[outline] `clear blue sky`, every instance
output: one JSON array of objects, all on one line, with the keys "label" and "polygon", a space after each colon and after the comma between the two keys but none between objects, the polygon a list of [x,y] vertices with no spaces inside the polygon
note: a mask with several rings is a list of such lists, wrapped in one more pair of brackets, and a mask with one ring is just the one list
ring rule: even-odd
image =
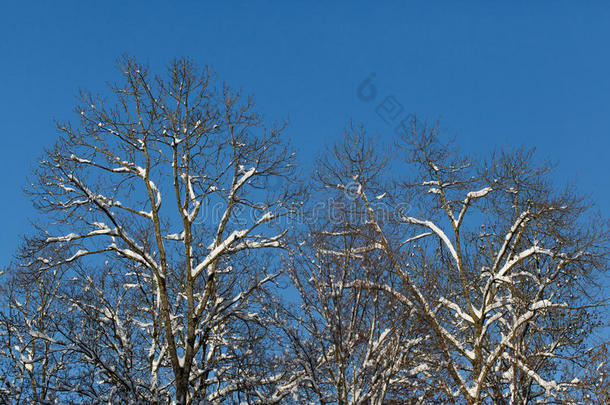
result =
[{"label": "clear blue sky", "polygon": [[[314,6],[298,2],[219,2],[220,6],[202,2],[32,1],[4,1],[0,7],[0,123],[3,137],[0,152],[0,266],[7,263],[17,245],[17,235],[28,232],[32,208],[22,193],[28,171],[56,137],[53,119],[71,119],[78,87],[103,92],[105,82],[116,78],[115,58],[128,52],[158,71],[173,57],[190,56],[200,63],[213,65],[220,77],[256,96],[258,106],[269,119],[291,119],[287,135],[298,149],[305,166],[324,145],[338,138],[349,117],[364,122],[370,130],[390,139],[393,128],[375,114],[375,103],[392,94],[406,112],[432,119],[440,118],[449,135],[456,135],[463,149],[483,153],[497,146],[520,145],[538,148],[540,155],[558,161],[557,179],[576,180],[581,190],[592,195],[607,216],[610,199],[610,178],[607,166],[610,143],[610,4],[602,2],[471,2],[373,2],[315,2]],[[356,97],[356,87],[373,72],[378,98],[367,104]]]}]

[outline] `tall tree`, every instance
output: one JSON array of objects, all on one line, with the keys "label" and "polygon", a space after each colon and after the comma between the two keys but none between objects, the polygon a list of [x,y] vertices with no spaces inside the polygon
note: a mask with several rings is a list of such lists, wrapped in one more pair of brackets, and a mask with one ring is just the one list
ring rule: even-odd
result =
[{"label": "tall tree", "polygon": [[[364,205],[367,217],[363,227],[353,229],[352,235],[362,234],[363,229],[372,229],[374,237],[355,246],[344,247],[333,253],[347,257],[366,251],[384,256],[371,283],[380,283],[379,290],[392,291],[397,306],[408,312],[412,302],[419,318],[429,328],[434,349],[427,348],[435,366],[426,370],[452,401],[471,403],[529,403],[537,401],[561,401],[572,397],[580,388],[583,368],[578,365],[588,354],[585,338],[595,325],[596,306],[603,304],[603,297],[593,295],[596,278],[607,269],[608,223],[592,213],[584,200],[570,190],[557,192],[549,180],[547,166],[537,165],[532,152],[497,153],[487,160],[465,157],[439,140],[437,127],[426,127],[414,119],[398,143],[406,158],[404,165],[387,166],[381,172],[370,143],[357,127],[341,149],[349,152],[336,154],[334,167],[340,167],[343,173],[327,182],[328,186],[350,194]],[[380,188],[374,176],[394,177],[395,184]],[[392,208],[390,216],[378,200],[386,200]],[[325,166],[320,169],[326,173],[338,173]]]},{"label": "tall tree", "polygon": [[[292,158],[280,138],[281,127],[266,128],[251,102],[225,85],[218,85],[209,69],[199,71],[190,60],[177,60],[169,65],[167,77],[151,76],[146,67],[127,57],[119,63],[124,82],[110,87],[114,101],[108,102],[83,91],[78,123],[59,124],[61,139],[49,150],[36,172],[37,180],[29,190],[38,208],[52,219],[40,229],[43,236],[31,244],[30,256],[44,268],[87,262],[89,270],[76,279],[82,292],[72,298],[83,323],[90,323],[90,334],[74,337],[76,346],[101,345],[86,354],[89,363],[102,369],[106,380],[121,384],[124,395],[158,402],[170,394],[180,405],[203,399],[216,401],[231,396],[234,391],[259,384],[265,378],[256,375],[256,382],[239,368],[248,365],[247,355],[262,323],[255,310],[253,297],[275,277],[260,256],[248,256],[254,250],[280,247],[285,231],[274,226],[289,208],[290,196],[283,191],[282,180],[292,172]],[[71,254],[57,261],[36,252],[40,247],[60,246]]]},{"label": "tall tree", "polygon": [[[287,330],[288,341],[300,367],[299,372],[303,375],[302,396],[311,402],[346,404],[383,404],[393,400],[414,403],[421,398],[431,399],[435,397],[434,389],[427,385],[428,354],[425,349],[430,335],[418,318],[412,301],[404,298],[396,277],[380,270],[391,266],[387,255],[380,254],[377,235],[369,220],[367,206],[353,194],[365,181],[368,190],[382,190],[387,182],[388,155],[384,155],[365,139],[361,129],[352,125],[345,134],[345,142],[324,153],[316,164],[313,183],[310,188],[315,196],[307,216],[308,223],[304,230],[295,236],[293,260],[289,264],[289,275],[300,297],[300,306],[293,314],[296,325]],[[377,208],[385,213],[388,207],[378,198]]]}]

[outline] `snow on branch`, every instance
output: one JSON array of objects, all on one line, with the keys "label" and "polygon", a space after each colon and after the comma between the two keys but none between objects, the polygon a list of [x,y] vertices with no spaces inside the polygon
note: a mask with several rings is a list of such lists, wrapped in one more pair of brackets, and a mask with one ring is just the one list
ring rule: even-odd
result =
[{"label": "snow on branch", "polygon": [[[205,259],[192,269],[192,277],[195,278],[205,269],[222,255],[230,251],[234,243],[243,239],[252,231],[260,225],[269,221],[275,217],[271,212],[267,212],[258,219],[250,228],[241,230],[235,230],[219,244],[211,246],[211,252],[209,252]],[[239,250],[247,247],[252,248],[275,247],[279,247],[279,236],[271,238],[257,241],[252,240],[242,242],[245,244],[236,246]]]},{"label": "snow on branch", "polygon": [[553,252],[535,245],[523,251],[516,255],[511,259],[506,262],[494,277],[500,279],[502,279],[506,274],[509,271],[517,264],[526,259],[537,254],[541,254],[553,257]]},{"label": "snow on branch", "polygon": [[324,249],[322,248],[318,249],[319,253],[338,256],[345,257],[352,257],[362,259],[364,253],[368,253],[377,250],[383,251],[384,248],[382,244],[378,243],[374,243],[369,245],[360,247],[346,249],[340,250]]},{"label": "snow on branch", "polygon": [[458,219],[454,221],[454,226],[459,227],[470,204],[474,199],[478,199],[484,197],[488,194],[493,190],[491,187],[487,187],[477,191],[472,191],[468,193],[462,204],[462,208],[458,216]]},{"label": "snow on branch", "polygon": [[496,271],[502,258],[506,252],[509,245],[518,230],[522,228],[526,225],[529,220],[531,214],[530,211],[523,211],[511,227],[505,236],[503,244],[498,253],[495,259],[494,264],[492,268],[492,272]]},{"label": "snow on branch", "polygon": [[432,221],[422,220],[412,217],[407,217],[403,216],[402,220],[407,223],[423,226],[428,228],[441,239],[453,258],[457,266],[459,262],[458,256],[456,251],[452,243],[445,233],[435,224]]},{"label": "snow on branch", "polygon": [[464,312],[462,310],[459,305],[456,304],[443,297],[442,296],[439,300],[440,303],[446,306],[455,312],[457,316],[458,316],[467,322],[474,325],[475,321],[474,320],[471,316]]},{"label": "snow on branch", "polygon": [[105,226],[100,229],[94,230],[86,234],[80,235],[74,233],[70,233],[66,235],[62,236],[49,237],[44,241],[47,243],[66,242],[70,242],[75,240],[88,238],[94,236],[106,235],[113,236],[118,236],[118,233],[116,229],[111,229]]}]

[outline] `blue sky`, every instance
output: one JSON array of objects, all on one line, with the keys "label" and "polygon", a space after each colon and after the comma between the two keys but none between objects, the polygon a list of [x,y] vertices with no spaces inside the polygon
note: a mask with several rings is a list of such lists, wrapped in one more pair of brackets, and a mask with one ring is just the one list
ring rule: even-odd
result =
[{"label": "blue sky", "polygon": [[[486,153],[496,146],[536,147],[540,155],[558,161],[557,179],[576,181],[580,190],[594,197],[607,217],[610,200],[610,178],[607,163],[610,144],[610,51],[610,5],[599,2],[466,2],[315,2],[217,2],[152,1],[54,2],[11,1],[0,5],[0,119],[3,145],[0,149],[0,265],[7,264],[17,245],[18,235],[29,232],[28,218],[34,213],[22,190],[29,170],[57,137],[52,119],[71,119],[79,87],[96,92],[105,91],[105,82],[116,79],[115,59],[125,53],[131,54],[160,72],[173,57],[189,56],[199,63],[212,65],[222,79],[255,95],[259,109],[271,120],[291,120],[286,134],[296,148],[305,167],[324,146],[338,138],[350,117],[362,122],[382,139],[391,139],[393,128],[375,113],[375,106],[389,95],[403,106],[405,114],[415,113],[427,119],[440,118],[447,135],[456,136],[462,150]],[[377,94],[375,100],[366,103],[357,97],[357,86],[373,73]]]}]

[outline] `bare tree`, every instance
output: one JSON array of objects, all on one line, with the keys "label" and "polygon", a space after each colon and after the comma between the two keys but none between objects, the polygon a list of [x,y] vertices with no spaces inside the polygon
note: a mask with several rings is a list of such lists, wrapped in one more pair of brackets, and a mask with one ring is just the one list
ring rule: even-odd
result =
[{"label": "bare tree", "polygon": [[[289,274],[300,297],[300,307],[283,318],[287,343],[293,356],[300,388],[297,402],[310,402],[346,404],[382,404],[399,388],[410,387],[412,393],[417,385],[416,375],[424,369],[419,365],[418,348],[426,336],[413,333],[417,325],[408,321],[410,304],[406,302],[400,312],[393,311],[394,298],[377,288],[379,281],[375,281],[375,268],[384,264],[376,257],[372,258],[360,238],[336,229],[311,236],[313,240],[303,243],[289,267]],[[405,400],[409,397],[402,394],[401,399]]]},{"label": "bare tree", "polygon": [[0,402],[20,404],[31,403],[53,403],[68,384],[67,368],[72,360],[68,353],[62,352],[60,347],[54,339],[57,335],[55,320],[61,313],[61,307],[58,303],[57,293],[64,269],[54,269],[33,280],[23,277],[17,268],[11,266],[3,272],[1,292],[4,299],[0,313]]},{"label": "bare tree", "polygon": [[[414,121],[399,143],[407,157],[405,165],[396,164],[383,174],[376,170],[374,152],[367,153],[366,139],[352,128],[351,152],[339,156],[347,181],[327,182],[331,186],[351,194],[363,203],[367,212],[367,224],[375,233],[372,243],[354,248],[344,248],[335,253],[346,255],[366,250],[383,254],[388,265],[378,267],[378,280],[393,280],[380,288],[392,289],[399,307],[404,302],[413,303],[421,320],[429,329],[435,347],[431,352],[437,367],[427,369],[447,397],[473,404],[551,402],[567,400],[580,384],[578,376],[584,372],[577,364],[587,354],[585,338],[595,324],[589,321],[603,300],[593,295],[595,280],[607,267],[608,228],[606,222],[592,214],[583,200],[570,191],[555,192],[547,177],[548,167],[536,165],[531,152],[499,153],[487,161],[459,157],[457,152],[439,141],[436,127],[428,128]],[[371,182],[371,174],[390,176],[399,171],[395,185],[380,189],[377,182]],[[384,199],[394,208],[390,218],[376,203]]]},{"label": "bare tree", "polygon": [[295,172],[293,157],[280,137],[283,126],[266,126],[251,102],[184,58],[170,63],[166,77],[152,77],[147,68],[126,57],[119,64],[124,81],[110,87],[110,101],[82,91],[78,122],[58,124],[61,137],[40,163],[28,191],[44,216],[34,236],[25,239],[18,263],[1,276],[5,301],[0,308],[0,401],[18,403],[213,403],[462,404],[592,403],[607,400],[607,343],[591,340],[608,299],[599,283],[608,266],[608,223],[573,188],[558,188],[549,175],[550,166],[528,151],[495,152],[487,159],[464,155],[440,139],[437,127],[429,127],[414,119],[388,154],[353,124],[346,131],[345,138],[316,163],[313,182],[303,185],[313,191],[307,198],[305,223],[282,221],[294,211],[299,196],[288,185]]},{"label": "bare tree", "polygon": [[[318,160],[311,190],[315,190],[306,216],[307,227],[295,235],[291,259],[287,264],[290,278],[299,297],[296,304],[283,318],[286,346],[294,358],[294,371],[300,382],[296,402],[350,404],[421,403],[445,403],[445,398],[432,381],[429,370],[435,359],[429,344],[430,334],[418,315],[416,306],[403,290],[398,277],[383,270],[392,266],[389,257],[380,250],[377,233],[371,225],[368,208],[355,194],[364,183],[369,190],[380,190],[386,186],[385,175],[389,163],[387,156],[380,156],[371,143],[367,142],[362,129],[351,126],[345,135],[345,142],[337,145]],[[385,221],[390,207],[378,200],[377,208]]]},{"label": "bare tree", "polygon": [[[182,405],[196,400],[223,401],[237,391],[260,384],[265,376],[241,379],[239,370],[262,323],[253,306],[259,290],[277,276],[265,263],[250,255],[253,250],[280,247],[285,231],[274,225],[289,209],[290,198],[281,182],[292,170],[292,157],[279,138],[282,127],[264,128],[261,116],[253,110],[252,99],[245,99],[224,85],[217,86],[209,70],[198,71],[189,60],[177,60],[169,66],[167,79],[151,76],[145,67],[126,57],[119,65],[125,82],[111,87],[114,104],[83,92],[79,124],[59,124],[62,137],[37,168],[37,181],[29,190],[37,206],[53,220],[41,227],[44,236],[32,245],[30,255],[47,270],[65,264],[87,263],[82,272],[75,271],[77,293],[66,297],[76,310],[74,320],[88,324],[88,334],[70,337],[72,342],[107,383],[119,384],[123,394],[134,400],[165,401],[169,395]],[[58,246],[71,253],[62,260],[54,260],[36,252],[39,246]]]}]

